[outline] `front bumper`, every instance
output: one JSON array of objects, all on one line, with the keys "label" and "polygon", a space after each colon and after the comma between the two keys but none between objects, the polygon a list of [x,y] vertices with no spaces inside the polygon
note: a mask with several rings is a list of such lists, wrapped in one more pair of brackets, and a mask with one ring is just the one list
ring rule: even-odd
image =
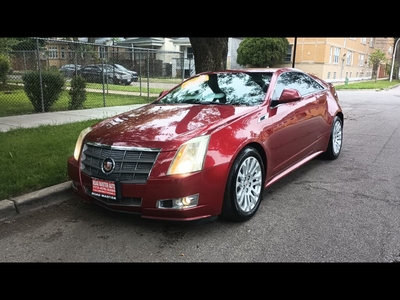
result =
[{"label": "front bumper", "polygon": [[[183,176],[164,176],[157,178],[149,178],[145,184],[119,184],[119,191],[117,199],[102,198],[91,195],[92,187],[92,178],[79,170],[78,163],[72,156],[68,161],[68,173],[72,182],[74,193],[86,202],[98,204],[110,210],[122,212],[140,214],[142,218],[146,218],[175,221],[189,221],[207,218],[212,216],[216,216],[220,214],[223,200],[226,180],[227,165],[219,165],[204,171]],[[199,194],[197,206],[180,209],[175,209],[163,207],[158,207],[158,201],[173,199],[189,196],[189,195]]]}]

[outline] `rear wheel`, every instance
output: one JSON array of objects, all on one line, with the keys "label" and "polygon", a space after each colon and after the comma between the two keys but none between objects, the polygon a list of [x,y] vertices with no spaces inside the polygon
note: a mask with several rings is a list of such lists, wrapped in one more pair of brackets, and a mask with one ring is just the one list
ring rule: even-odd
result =
[{"label": "rear wheel", "polygon": [[253,148],[250,147],[246,148],[239,154],[231,168],[226,187],[221,216],[223,218],[239,222],[245,221],[253,217],[258,209],[263,196],[264,184],[264,167],[263,162],[258,152]]},{"label": "rear wheel", "polygon": [[343,132],[343,124],[341,119],[337,116],[335,116],[332,126],[328,147],[325,153],[324,152],[325,158],[332,160],[337,159],[340,154],[342,148]]}]

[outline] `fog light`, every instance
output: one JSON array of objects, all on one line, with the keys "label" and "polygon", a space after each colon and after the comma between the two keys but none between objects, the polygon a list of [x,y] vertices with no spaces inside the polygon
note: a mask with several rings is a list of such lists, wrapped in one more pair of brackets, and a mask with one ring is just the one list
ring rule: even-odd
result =
[{"label": "fog light", "polygon": [[157,203],[157,208],[168,209],[184,209],[196,206],[198,205],[198,194],[194,194],[196,195],[187,196],[180,198],[170,199],[158,200]]}]

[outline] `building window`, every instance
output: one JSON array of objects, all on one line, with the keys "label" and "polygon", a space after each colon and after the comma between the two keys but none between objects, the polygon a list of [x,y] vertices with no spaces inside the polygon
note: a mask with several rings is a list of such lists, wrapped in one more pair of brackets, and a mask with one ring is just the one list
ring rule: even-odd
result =
[{"label": "building window", "polygon": [[50,46],[49,49],[49,58],[52,59],[57,59],[58,57],[58,50],[57,46]]},{"label": "building window", "polygon": [[64,47],[61,47],[60,51],[60,55],[62,59],[65,59],[66,58],[65,49]]},{"label": "building window", "polygon": [[353,62],[353,56],[351,51],[348,51],[346,55],[346,64],[347,66],[351,66]]},{"label": "building window", "polygon": [[372,47],[373,47],[373,40],[375,40],[371,37],[370,39],[369,46]]},{"label": "building window", "polygon": [[99,47],[98,50],[99,58],[101,59],[105,59],[105,47]]},{"label": "building window", "polygon": [[340,49],[340,48],[335,47],[334,52],[333,62],[334,64],[338,64],[339,63]]},{"label": "building window", "polygon": [[187,58],[189,59],[193,59],[194,57],[193,51],[192,47],[188,47],[187,50]]},{"label": "building window", "polygon": [[330,79],[331,72],[328,72],[327,77],[327,79]]},{"label": "building window", "polygon": [[336,72],[334,72],[333,75],[333,79],[336,79]]},{"label": "building window", "polygon": [[289,45],[287,51],[284,61],[287,62],[291,62],[292,60],[292,53],[293,45]]},{"label": "building window", "polygon": [[332,45],[330,48],[329,59],[328,63],[332,63],[333,48]]},{"label": "building window", "polygon": [[366,38],[361,38],[361,43],[365,45],[366,43]]},{"label": "building window", "polygon": [[360,53],[359,58],[358,66],[362,67],[364,66],[365,56],[364,54],[361,54]]}]

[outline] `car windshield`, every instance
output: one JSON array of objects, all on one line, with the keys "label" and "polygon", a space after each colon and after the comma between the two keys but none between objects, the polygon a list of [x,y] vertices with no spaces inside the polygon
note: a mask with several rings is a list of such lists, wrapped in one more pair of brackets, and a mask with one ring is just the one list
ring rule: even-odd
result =
[{"label": "car windshield", "polygon": [[266,90],[273,73],[265,73],[223,72],[223,73],[203,75],[199,75],[185,81],[178,87],[161,98],[157,103],[170,104],[190,103],[193,104],[222,104],[252,106],[259,105],[264,101]]},{"label": "car windshield", "polygon": [[107,71],[105,72],[110,72],[117,71],[119,70],[115,68],[114,69],[112,65],[105,65],[107,64],[103,65],[103,68]]},{"label": "car windshield", "polygon": [[115,68],[120,69],[118,70],[128,71],[130,71],[124,67],[123,66],[118,64],[114,64]]}]

